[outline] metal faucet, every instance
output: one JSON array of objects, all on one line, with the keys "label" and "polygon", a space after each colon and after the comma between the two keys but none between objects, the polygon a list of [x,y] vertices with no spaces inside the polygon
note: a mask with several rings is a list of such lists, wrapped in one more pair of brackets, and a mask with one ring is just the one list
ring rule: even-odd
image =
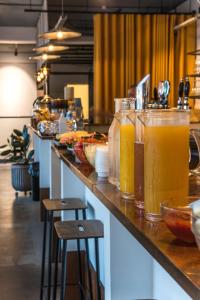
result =
[{"label": "metal faucet", "polygon": [[136,88],[136,110],[141,110],[147,108],[149,102],[150,88],[150,74],[148,74],[139,82]]},{"label": "metal faucet", "polygon": [[184,83],[183,79],[181,79],[179,84],[178,91],[178,96],[177,109],[180,109],[180,111],[183,107],[183,101],[182,101],[184,90]]}]

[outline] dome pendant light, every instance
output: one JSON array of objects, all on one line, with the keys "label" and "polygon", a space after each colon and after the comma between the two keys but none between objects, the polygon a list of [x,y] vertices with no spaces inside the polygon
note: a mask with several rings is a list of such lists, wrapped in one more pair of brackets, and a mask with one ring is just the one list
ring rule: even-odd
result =
[{"label": "dome pendant light", "polygon": [[72,38],[76,38],[81,36],[81,33],[77,32],[74,31],[68,28],[65,28],[64,25],[67,19],[67,16],[64,16],[64,7],[63,0],[62,1],[62,13],[57,23],[53,29],[48,32],[42,33],[43,34],[39,35],[39,38],[50,40],[62,40]]}]

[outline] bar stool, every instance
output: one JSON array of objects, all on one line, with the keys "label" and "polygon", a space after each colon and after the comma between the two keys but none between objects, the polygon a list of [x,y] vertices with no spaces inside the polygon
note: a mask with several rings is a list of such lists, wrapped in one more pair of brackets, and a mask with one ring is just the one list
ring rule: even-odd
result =
[{"label": "bar stool", "polygon": [[[53,226],[53,222],[54,212],[63,211],[74,211],[75,213],[75,219],[78,220],[79,218],[79,210],[83,211],[82,212],[83,219],[86,219],[86,211],[87,207],[85,203],[80,199],[78,198],[66,198],[64,199],[46,199],[42,201],[45,209],[44,212],[44,222],[43,243],[42,258],[41,275],[40,296],[40,300],[43,300],[43,294],[45,286],[47,289],[47,300],[50,300],[51,296],[51,276],[52,270],[51,266],[52,262],[52,248]],[[49,222],[49,237],[48,264],[48,277],[47,286],[44,285],[45,277],[45,268],[46,248],[47,226],[48,220]],[[80,253],[80,242],[79,243],[78,241],[77,246]]]},{"label": "bar stool", "polygon": [[[100,278],[99,257],[99,238],[103,238],[104,234],[103,225],[101,221],[97,220],[78,220],[74,221],[59,221],[54,224],[58,239],[57,240],[56,255],[54,285],[53,300],[56,300],[57,292],[58,263],[59,247],[62,243],[61,258],[61,273],[60,296],[60,300],[65,300],[65,292],[67,284],[66,282],[67,278],[67,267],[66,263],[67,257],[67,242],[70,240],[75,240],[79,241],[83,239],[85,242],[86,252],[87,266],[89,278],[90,300],[94,299],[93,298],[92,287],[91,275],[89,263],[89,254],[88,239],[94,239],[95,243],[95,251],[96,269],[97,277],[96,275],[97,295],[96,299],[101,300]],[[83,287],[80,282],[81,299],[83,299]],[[82,274],[79,274],[80,279]],[[79,264],[80,262],[80,255],[79,257]]]}]

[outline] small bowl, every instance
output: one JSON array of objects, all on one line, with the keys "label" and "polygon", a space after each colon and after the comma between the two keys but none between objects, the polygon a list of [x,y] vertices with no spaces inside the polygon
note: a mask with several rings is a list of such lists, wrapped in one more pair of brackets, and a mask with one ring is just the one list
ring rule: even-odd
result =
[{"label": "small bowl", "polygon": [[196,243],[198,247],[199,251],[200,249],[200,217],[196,216],[193,213],[192,218],[192,231],[195,237]]},{"label": "small bowl", "polygon": [[96,148],[98,144],[94,143],[90,143],[84,142],[83,145],[84,152],[87,159],[90,164],[94,167],[95,167],[95,162]]},{"label": "small bowl", "polygon": [[193,243],[195,242],[195,238],[193,233],[191,229],[192,221],[192,211],[190,207],[186,206],[174,208],[175,207],[171,207],[166,203],[162,203],[161,206],[161,211],[162,217],[167,226],[170,230],[176,237],[179,240],[189,243]]}]

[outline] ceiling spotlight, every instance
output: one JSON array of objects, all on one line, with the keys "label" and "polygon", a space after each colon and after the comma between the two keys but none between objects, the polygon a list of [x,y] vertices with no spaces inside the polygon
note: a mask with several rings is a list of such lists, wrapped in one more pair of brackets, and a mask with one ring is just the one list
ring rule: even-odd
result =
[{"label": "ceiling spotlight", "polygon": [[41,80],[40,75],[37,75],[37,82],[41,82]]},{"label": "ceiling spotlight", "polygon": [[14,55],[17,56],[18,56],[18,45],[15,45]]},{"label": "ceiling spotlight", "polygon": [[42,71],[40,74],[40,78],[43,79],[44,79],[44,75]]},{"label": "ceiling spotlight", "polygon": [[48,70],[45,66],[42,71],[45,77],[46,75],[47,77],[48,71]]},{"label": "ceiling spotlight", "polygon": [[51,52],[55,52],[67,50],[70,48],[68,46],[60,45],[50,42],[51,43],[47,43],[41,46],[34,48],[33,51],[35,51],[39,53],[41,53],[46,52],[44,53]]}]

